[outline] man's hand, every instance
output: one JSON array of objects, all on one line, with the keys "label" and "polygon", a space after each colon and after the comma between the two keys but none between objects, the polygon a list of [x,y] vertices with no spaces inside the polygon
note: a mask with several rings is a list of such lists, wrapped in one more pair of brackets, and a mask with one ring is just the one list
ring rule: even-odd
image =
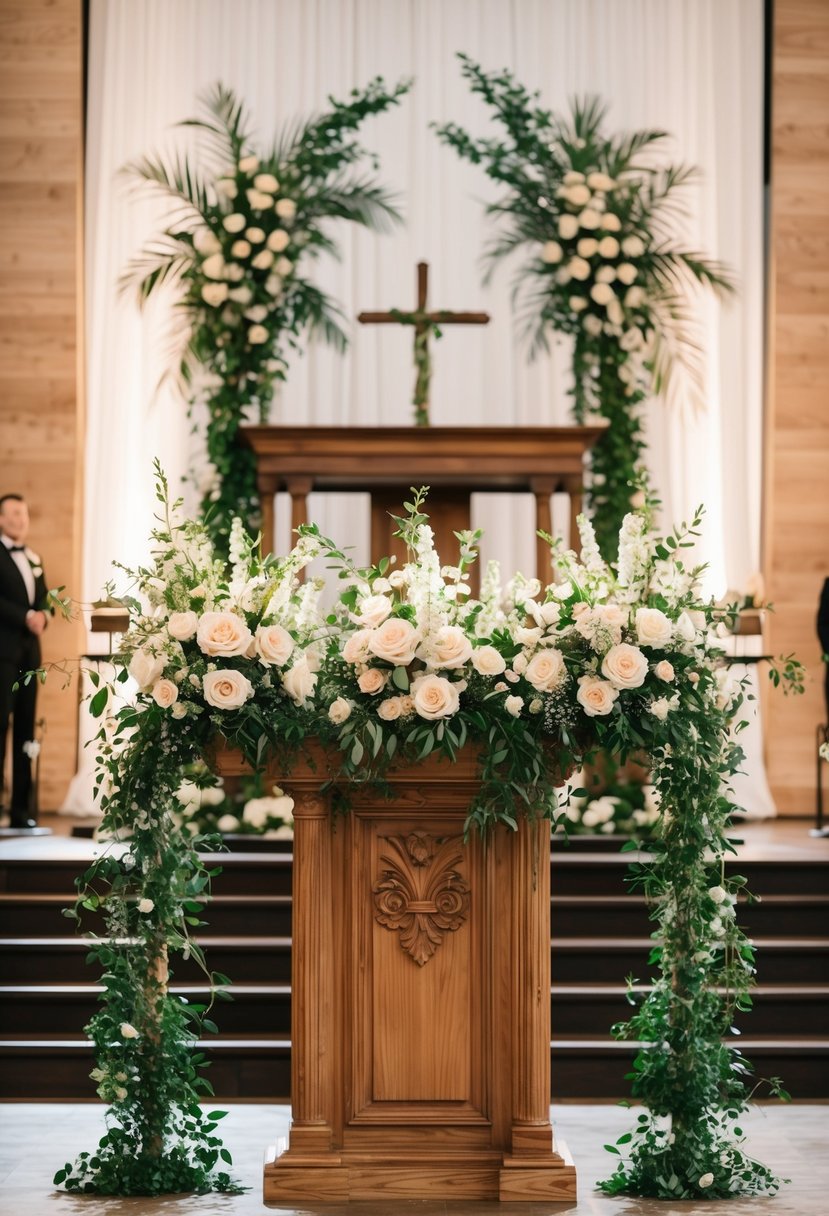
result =
[{"label": "man's hand", "polygon": [[42,635],[46,627],[46,614],[42,611],[31,610],[27,613],[26,620],[26,626],[32,634],[38,637]]}]

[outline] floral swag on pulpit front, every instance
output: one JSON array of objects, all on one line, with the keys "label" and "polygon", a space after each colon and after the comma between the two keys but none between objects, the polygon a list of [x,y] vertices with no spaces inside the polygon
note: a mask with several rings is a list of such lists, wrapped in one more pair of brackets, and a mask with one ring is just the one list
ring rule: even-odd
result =
[{"label": "floral swag on pulpit front", "polygon": [[[731,684],[712,628],[718,610],[700,597],[698,574],[680,560],[701,521],[661,539],[652,533],[650,502],[624,519],[616,568],[606,565],[584,520],[581,556],[553,545],[555,580],[548,588],[517,574],[503,586],[493,562],[483,575],[480,599],[469,594],[468,578],[478,535],[461,533],[456,564],[444,566],[435,550],[420,491],[397,522],[410,559],[359,569],[310,525],[287,557],[260,556],[239,522],[232,529],[230,562],[218,559],[204,525],[179,519],[159,470],[160,517],[152,567],[134,572],[142,603],[134,600],[117,683],[140,685],[134,703],[115,709],[116,687],[100,686],[91,707],[103,722],[99,736],[103,826],[114,842],[79,882],[78,908],[104,908],[108,934],[94,948],[105,969],[105,999],[88,1029],[96,1045],[98,1093],[111,1104],[109,1130],[96,1151],[59,1171],[56,1179],[71,1189],[123,1194],[234,1188],[219,1162],[230,1157],[214,1134],[218,1112],[205,1116],[196,1102],[209,1088],[191,1051],[193,1040],[216,1029],[207,1008],[185,1005],[168,991],[168,956],[202,957],[193,939],[210,892],[203,852],[218,841],[192,835],[181,825],[177,795],[183,769],[217,749],[237,749],[255,770],[277,759],[286,775],[306,743],[321,743],[329,767],[319,781],[381,782],[394,766],[475,749],[481,778],[467,815],[467,832],[484,832],[524,816],[558,822],[565,775],[596,745],[615,752],[644,751],[650,758],[662,814],[642,878],[652,911],[659,974],[650,993],[617,1034],[646,1043],[635,1063],[634,1096],[647,1105],[605,1190],[680,1198],[774,1191],[778,1183],[767,1169],[746,1157],[733,1122],[747,1105],[746,1064],[736,1047],[722,1045],[735,1009],[747,1006],[754,968],[752,947],[735,922],[734,907],[743,879],[723,877],[729,802],[722,785],[741,757],[729,731],[743,697]],[[452,856],[432,866],[433,841],[413,839],[385,859],[386,874],[407,872],[413,904],[409,919],[380,874],[374,896],[379,916],[421,966],[438,947],[422,910],[428,905],[449,922],[465,914],[463,883],[449,882],[450,900],[411,877],[425,858],[430,873],[451,875]],[[334,609],[322,615],[319,580],[299,581],[300,572],[318,554],[337,570],[341,590]],[[217,998],[227,979],[211,976]]]}]

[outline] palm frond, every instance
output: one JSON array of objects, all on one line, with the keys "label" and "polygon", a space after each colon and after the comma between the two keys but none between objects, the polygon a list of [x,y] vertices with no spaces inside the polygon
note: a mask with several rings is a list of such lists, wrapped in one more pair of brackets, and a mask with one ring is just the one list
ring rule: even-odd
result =
[{"label": "palm frond", "polygon": [[127,263],[118,280],[118,291],[123,293],[137,285],[139,302],[142,307],[149,297],[164,284],[176,283],[185,269],[191,264],[193,257],[192,244],[179,240],[172,236],[165,236],[147,245]]},{"label": "palm frond", "polygon": [[346,178],[336,179],[317,192],[309,209],[310,214],[348,219],[374,231],[389,231],[398,223],[402,223],[402,216],[396,204],[396,196],[389,192],[372,178]]},{"label": "palm frond", "polygon": [[182,204],[181,211],[186,217],[201,220],[209,206],[207,186],[199,171],[191,165],[186,155],[177,152],[168,162],[163,156],[145,156],[139,160],[127,163],[120,171],[122,175],[140,178],[153,189],[161,192],[166,196],[177,200]]},{"label": "palm frond", "polygon": [[701,284],[712,289],[717,295],[724,296],[736,292],[736,280],[726,264],[709,259],[698,253],[671,249],[663,246],[651,250],[651,271],[659,286],[670,294],[678,294],[687,287]]},{"label": "palm frond", "polygon": [[651,305],[655,318],[653,356],[653,392],[664,396],[671,405],[677,404],[682,387],[689,385],[692,403],[696,406],[704,404],[703,377],[705,366],[704,353],[699,338],[699,325],[682,296],[667,292],[653,300]]},{"label": "palm frond", "polygon": [[218,82],[200,96],[200,101],[210,117],[184,120],[177,125],[197,128],[207,133],[213,142],[216,152],[225,160],[235,161],[240,151],[251,135],[248,129],[249,118],[244,104],[231,89]]},{"label": "palm frond", "polygon": [[348,339],[343,324],[346,316],[332,298],[315,286],[306,282],[303,288],[303,303],[310,334],[320,338],[340,352],[346,350]]},{"label": "palm frond", "polygon": [[[636,158],[639,153],[668,137],[668,133],[657,129],[648,129],[628,134],[608,143],[606,155],[606,170],[611,176],[615,177],[633,167]],[[637,165],[636,168],[645,168]]]}]

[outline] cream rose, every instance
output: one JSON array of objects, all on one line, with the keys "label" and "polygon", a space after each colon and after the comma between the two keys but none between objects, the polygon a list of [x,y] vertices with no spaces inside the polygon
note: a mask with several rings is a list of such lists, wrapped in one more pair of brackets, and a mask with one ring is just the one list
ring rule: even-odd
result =
[{"label": "cream rose", "polygon": [[255,155],[251,154],[241,158],[238,163],[238,167],[241,172],[251,175],[256,173],[259,166],[259,158]]},{"label": "cream rose", "polygon": [[549,240],[542,246],[541,259],[545,264],[556,264],[562,260],[563,252],[561,245],[557,241]]},{"label": "cream rose", "polygon": [[137,908],[139,913],[144,914],[148,914],[154,910],[154,901],[148,898],[142,898],[138,903]]},{"label": "cream rose", "polygon": [[607,305],[614,297],[614,293],[610,284],[600,282],[595,284],[590,291],[590,295],[594,302],[601,305]]},{"label": "cream rose", "polygon": [[252,260],[251,264],[255,269],[267,270],[273,265],[274,259],[274,255],[272,251],[268,249],[263,249],[258,252]]},{"label": "cream rose", "polygon": [[368,652],[368,644],[373,632],[369,629],[360,629],[347,639],[342,649],[342,655],[344,660],[349,663],[354,664],[365,662]]},{"label": "cream rose", "polygon": [[586,281],[590,276],[591,272],[591,268],[590,264],[587,260],[580,257],[574,257],[569,262],[567,268],[572,279],[579,281]]},{"label": "cream rose", "polygon": [[421,717],[428,720],[435,720],[451,716],[459,709],[459,693],[457,687],[444,677],[433,675],[426,675],[415,681],[412,686],[412,694],[415,711]]},{"label": "cream rose", "polygon": [[296,201],[286,198],[280,198],[275,205],[275,212],[281,219],[291,220],[295,217],[297,208]]},{"label": "cream rose", "polygon": [[217,708],[231,710],[240,708],[253,694],[254,690],[249,680],[240,671],[230,670],[217,670],[206,674],[203,681],[203,693],[207,703]]},{"label": "cream rose", "polygon": [[251,209],[260,211],[267,210],[273,205],[273,198],[271,194],[253,188],[246,190],[246,196]]},{"label": "cream rose", "polygon": [[594,208],[585,208],[578,218],[578,224],[582,229],[593,230],[598,229],[602,221],[602,217],[600,212]]},{"label": "cream rose", "polygon": [[413,661],[419,640],[419,634],[411,623],[401,618],[389,617],[372,634],[368,643],[369,651],[382,660],[398,666],[406,666]]},{"label": "cream rose", "polygon": [[524,704],[523,698],[516,695],[512,695],[505,698],[504,705],[508,713],[515,717],[519,717]]},{"label": "cream rose", "polygon": [[554,648],[549,648],[535,654],[530,661],[524,674],[527,681],[539,691],[551,691],[557,687],[564,673],[564,661],[562,653]]},{"label": "cream rose", "polygon": [[671,621],[661,610],[643,607],[637,610],[635,617],[635,623],[638,644],[653,647],[663,647],[670,642],[673,630]]},{"label": "cream rose", "polygon": [[269,235],[266,242],[267,248],[275,253],[279,253],[283,252],[290,242],[290,235],[283,229],[274,229]]},{"label": "cream rose", "polygon": [[618,240],[614,236],[607,235],[602,238],[598,246],[598,251],[601,256],[607,258],[614,258],[619,255],[620,248]]},{"label": "cream rose", "polygon": [[605,716],[611,712],[619,693],[609,682],[594,676],[584,676],[579,679],[579,688],[577,694],[577,700],[588,716]]},{"label": "cream rose", "polygon": [[185,641],[191,639],[196,633],[198,626],[198,618],[195,612],[191,611],[173,612],[167,620],[167,630],[171,637],[178,641]]},{"label": "cream rose", "polygon": [[392,608],[390,600],[385,595],[372,595],[365,598],[360,602],[358,610],[354,617],[355,621],[365,628],[374,629],[383,623],[390,615]]},{"label": "cream rose", "polygon": [[328,712],[329,720],[336,725],[341,724],[346,721],[351,714],[353,704],[343,697],[338,697],[330,706]]},{"label": "cream rose", "polygon": [[248,342],[252,345],[257,345],[264,344],[268,339],[268,331],[263,325],[253,325],[248,330],[247,336]]},{"label": "cream rose", "polygon": [[629,257],[640,257],[645,251],[645,247],[644,243],[640,237],[636,235],[631,235],[624,238],[622,242],[622,249],[625,255]]},{"label": "cream rose", "polygon": [[287,693],[296,705],[303,705],[313,694],[317,681],[317,674],[312,671],[307,659],[303,657],[296,662],[293,666],[283,677],[283,684]]},{"label": "cream rose", "polygon": [[253,182],[255,188],[261,191],[272,193],[279,189],[279,183],[276,177],[269,173],[262,173],[255,176]]},{"label": "cream rose", "polygon": [[126,1022],[120,1024],[120,1034],[125,1039],[137,1039],[139,1036],[137,1029],[131,1024]]},{"label": "cream rose", "polygon": [[654,667],[654,673],[657,678],[665,682],[672,682],[675,677],[675,672],[671,663],[666,660],[662,660]]},{"label": "cream rose", "polygon": [[595,171],[587,175],[587,185],[595,190],[607,191],[613,189],[616,184],[615,179],[600,171]]},{"label": "cream rose", "polygon": [[636,267],[629,263],[622,263],[616,269],[617,277],[619,281],[628,286],[634,283],[639,274]]},{"label": "cream rose", "polygon": [[565,200],[575,206],[583,206],[590,201],[592,196],[591,191],[585,184],[579,183],[576,183],[564,188],[561,193]]},{"label": "cream rose", "polygon": [[179,694],[177,685],[172,681],[168,679],[159,679],[154,684],[152,690],[152,698],[159,707],[164,708],[168,708],[174,704],[178,699]]},{"label": "cream rose", "polygon": [[616,689],[629,689],[642,686],[648,671],[648,661],[640,649],[625,642],[612,647],[604,656],[601,671]]},{"label": "cream rose", "polygon": [[454,669],[462,667],[472,656],[472,644],[460,627],[451,625],[440,628],[418,652],[419,657],[423,658],[429,666],[435,668]]},{"label": "cream rose", "polygon": [[561,237],[565,239],[572,239],[577,235],[579,227],[578,219],[575,215],[566,214],[559,216],[558,223],[558,230]]},{"label": "cream rose", "polygon": [[277,623],[269,625],[260,625],[255,634],[255,640],[256,652],[261,663],[266,666],[284,666],[290,657],[294,649],[294,641],[289,632]]},{"label": "cream rose", "polygon": [[471,661],[474,668],[479,674],[486,676],[496,676],[504,672],[506,665],[506,661],[496,648],[490,645],[486,645],[473,649]]},{"label": "cream rose", "polygon": [[251,633],[244,621],[234,613],[226,612],[208,612],[203,614],[199,621],[196,636],[196,640],[202,652],[214,657],[231,657],[246,654],[252,640]]},{"label": "cream rose", "polygon": [[152,686],[161,675],[167,658],[163,655],[157,655],[148,650],[140,649],[133,654],[128,668],[130,676],[134,679],[141,689],[146,689]]},{"label": "cream rose", "polygon": [[193,245],[197,252],[204,256],[207,256],[221,251],[221,244],[213,231],[209,227],[205,226],[196,230],[193,234]]},{"label": "cream rose", "polygon": [[226,283],[222,282],[212,282],[204,285],[201,291],[201,297],[210,307],[217,307],[224,303],[228,296],[228,287]]},{"label": "cream rose", "polygon": [[376,694],[385,688],[386,681],[383,672],[376,668],[369,668],[360,675],[358,679],[358,686],[361,692],[368,694]]},{"label": "cream rose", "polygon": [[246,226],[247,222],[243,214],[234,212],[225,217],[222,222],[224,228],[228,233],[233,234],[241,232]]},{"label": "cream rose", "polygon": [[383,700],[377,707],[377,713],[380,718],[385,721],[393,721],[398,719],[403,714],[401,697],[391,697]]}]

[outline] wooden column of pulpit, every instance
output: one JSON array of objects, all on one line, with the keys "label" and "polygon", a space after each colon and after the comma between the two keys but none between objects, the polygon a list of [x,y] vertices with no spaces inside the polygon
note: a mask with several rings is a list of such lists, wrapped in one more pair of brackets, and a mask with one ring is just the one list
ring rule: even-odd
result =
[{"label": "wooden column of pulpit", "polygon": [[[551,494],[567,492],[571,506],[570,544],[578,549],[576,518],[581,509],[585,454],[605,430],[605,424],[580,427],[448,427],[410,428],[244,426],[240,433],[256,454],[258,490],[262,501],[264,546],[271,550],[274,536],[274,497],[278,491],[287,491],[291,498],[292,528],[308,520],[307,495],[313,491],[368,492],[371,496],[371,560],[395,553],[405,559],[401,545],[393,536],[391,513],[398,514],[411,486],[429,485],[428,509],[439,553],[449,558],[458,546],[452,533],[471,527],[470,498],[475,492],[533,493],[536,504],[536,528],[551,532]],[[548,546],[539,540],[537,551],[537,573],[544,583],[551,580],[550,558]]]},{"label": "wooden column of pulpit", "polygon": [[[563,1144],[555,1142],[549,1116],[551,1015],[549,822],[520,820],[517,832],[501,827],[484,840],[474,833],[464,841],[464,820],[478,782],[478,754],[466,747],[452,765],[430,756],[423,764],[396,767],[389,774],[390,795],[368,784],[349,786],[349,812],[335,816],[325,777],[338,761],[316,748],[286,774],[275,767],[271,773],[294,798],[292,962],[292,1120],[287,1150],[265,1161],[264,1202],[277,1206],[369,1200],[397,1201],[418,1198],[559,1202],[576,1200],[576,1172]],[[238,753],[219,753],[213,765],[226,776],[245,770]]]}]

